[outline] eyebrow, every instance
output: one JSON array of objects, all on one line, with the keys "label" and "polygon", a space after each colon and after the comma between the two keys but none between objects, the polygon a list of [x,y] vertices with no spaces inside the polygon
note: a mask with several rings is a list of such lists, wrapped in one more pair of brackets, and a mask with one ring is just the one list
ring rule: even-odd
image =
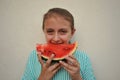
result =
[{"label": "eyebrow", "polygon": [[46,28],[46,30],[54,30],[51,28]]}]

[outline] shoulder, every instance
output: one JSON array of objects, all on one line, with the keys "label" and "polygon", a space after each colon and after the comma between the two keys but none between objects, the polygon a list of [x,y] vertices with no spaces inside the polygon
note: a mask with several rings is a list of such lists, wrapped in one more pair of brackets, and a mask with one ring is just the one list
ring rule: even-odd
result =
[{"label": "shoulder", "polygon": [[37,54],[36,50],[32,50],[30,53],[29,57],[35,57]]},{"label": "shoulder", "polygon": [[77,50],[76,50],[74,54],[75,57],[81,59],[85,59],[89,58],[86,52],[85,51]]},{"label": "shoulder", "polygon": [[28,61],[32,61],[33,62],[37,60],[37,54],[36,50],[32,50],[29,55]]}]

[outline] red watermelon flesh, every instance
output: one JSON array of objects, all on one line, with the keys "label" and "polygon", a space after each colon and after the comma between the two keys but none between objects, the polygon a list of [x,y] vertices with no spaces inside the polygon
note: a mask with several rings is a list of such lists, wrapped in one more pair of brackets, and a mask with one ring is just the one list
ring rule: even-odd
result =
[{"label": "red watermelon flesh", "polygon": [[65,57],[74,53],[77,47],[77,42],[75,42],[71,44],[61,44],[57,45],[53,44],[37,44],[36,48],[37,52],[41,52],[42,53],[42,57],[46,59],[47,59],[52,55],[50,54],[54,54],[55,55],[53,59],[54,60],[56,61],[64,59]]}]

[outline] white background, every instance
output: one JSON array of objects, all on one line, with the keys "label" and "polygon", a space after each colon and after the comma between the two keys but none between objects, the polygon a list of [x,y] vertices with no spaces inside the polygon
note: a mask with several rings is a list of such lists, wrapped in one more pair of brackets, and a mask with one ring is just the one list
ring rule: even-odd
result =
[{"label": "white background", "polygon": [[27,59],[30,53],[35,47],[36,43],[44,43],[45,39],[41,27],[42,29],[42,18],[44,13],[49,9],[55,7],[61,7],[66,9],[70,11],[73,15],[75,19],[75,26],[77,31],[73,39],[73,41],[78,41],[79,43],[79,49],[86,51],[91,60],[94,72],[97,80],[120,80],[120,27],[120,0],[0,0],[0,80],[20,80],[21,77],[23,73]]}]

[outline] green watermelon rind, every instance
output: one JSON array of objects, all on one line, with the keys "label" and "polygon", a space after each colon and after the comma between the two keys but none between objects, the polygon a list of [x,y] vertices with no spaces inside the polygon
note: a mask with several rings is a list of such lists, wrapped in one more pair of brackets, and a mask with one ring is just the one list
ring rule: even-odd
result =
[{"label": "green watermelon rind", "polygon": [[[56,62],[62,61],[66,61],[66,59],[62,59],[56,60],[53,59],[52,61],[53,63]],[[42,55],[42,60],[47,61],[48,59],[43,57]]]}]

